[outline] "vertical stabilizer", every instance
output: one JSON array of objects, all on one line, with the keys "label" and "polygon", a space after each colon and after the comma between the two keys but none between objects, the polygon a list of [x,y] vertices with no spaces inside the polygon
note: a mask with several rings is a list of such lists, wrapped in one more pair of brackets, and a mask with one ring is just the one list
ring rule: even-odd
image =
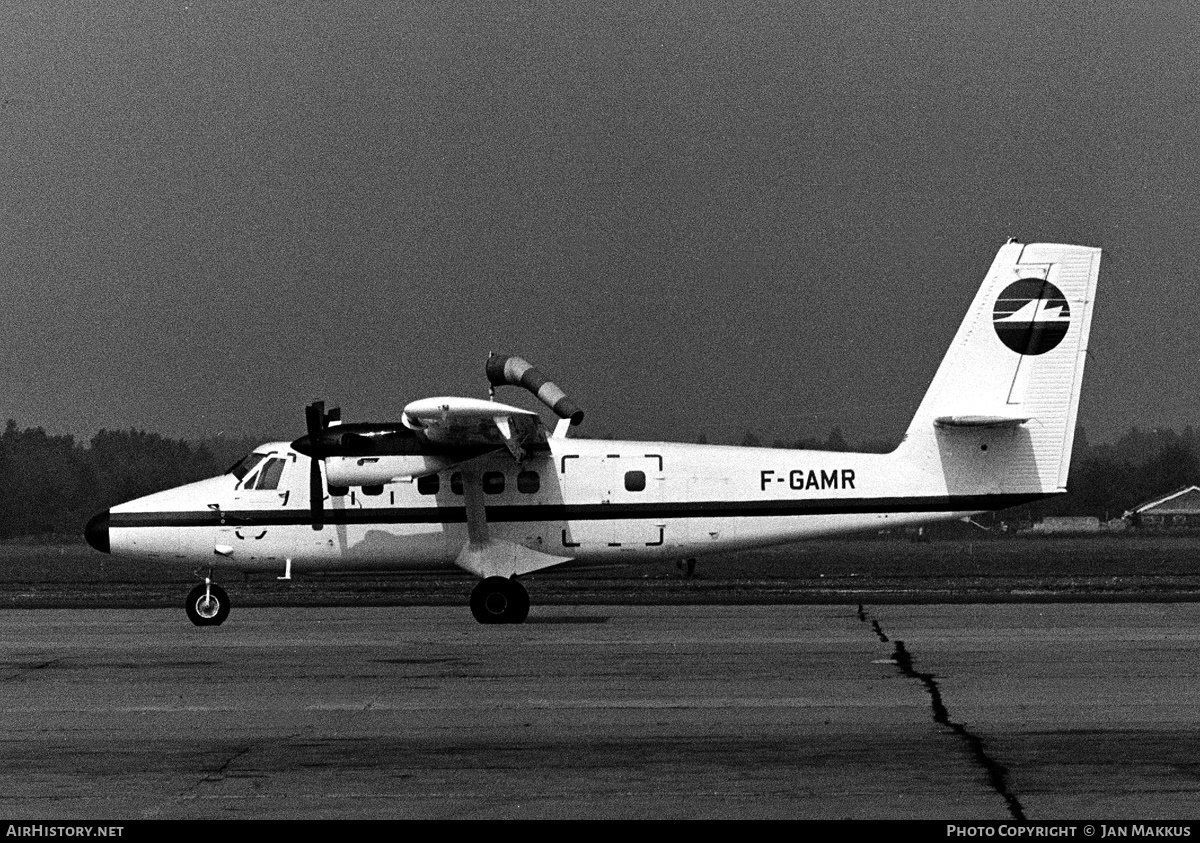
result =
[{"label": "vertical stabilizer", "polygon": [[896,455],[944,478],[950,494],[1006,493],[1051,493],[1065,490],[1075,428],[1101,253],[1098,248],[1053,244],[1023,244],[1011,242],[1001,248],[937,372]]}]

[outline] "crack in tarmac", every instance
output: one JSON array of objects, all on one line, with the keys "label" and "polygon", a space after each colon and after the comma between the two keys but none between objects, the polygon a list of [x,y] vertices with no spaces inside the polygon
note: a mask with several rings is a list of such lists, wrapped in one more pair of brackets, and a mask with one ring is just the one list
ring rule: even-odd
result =
[{"label": "crack in tarmac", "polygon": [[201,785],[205,783],[217,782],[224,780],[225,774],[232,765],[236,761],[251,751],[257,745],[251,742],[239,750],[232,755],[216,770],[207,774],[201,779],[196,784],[192,789],[193,791]]},{"label": "crack in tarmac", "polygon": [[43,661],[35,660],[27,662],[12,662],[6,663],[0,666],[13,670],[14,672],[8,675],[0,677],[0,681],[12,681],[24,679],[30,672],[46,669],[63,660],[59,657]]},{"label": "crack in tarmac", "polygon": [[881,643],[893,643],[893,661],[904,676],[918,680],[929,694],[934,722],[949,729],[965,742],[972,758],[985,771],[990,785],[1004,801],[1012,817],[1019,821],[1027,821],[1022,805],[1015,794],[1008,787],[1008,769],[987,754],[983,739],[967,729],[965,725],[951,720],[935,676],[931,673],[918,671],[913,664],[912,657],[902,640],[891,642],[876,618],[870,616],[859,603],[857,613],[859,620],[865,623],[869,617],[872,629]]},{"label": "crack in tarmac", "polygon": [[257,744],[251,743],[244,746],[225,760],[218,769],[206,773],[198,780],[185,790],[172,797],[166,797],[153,806],[145,810],[142,819],[149,819],[159,818],[164,810],[180,802],[197,800],[199,796],[198,792],[201,786],[207,783],[223,782],[226,772],[234,762],[252,750]]},{"label": "crack in tarmac", "polygon": [[[196,799],[198,788],[207,783],[217,783],[225,780],[226,774],[237,761],[264,743],[262,740],[246,744],[228,757],[218,769],[207,773],[194,784],[189,790],[178,797],[185,799]],[[286,743],[300,737],[300,732],[282,737],[278,740]]]}]

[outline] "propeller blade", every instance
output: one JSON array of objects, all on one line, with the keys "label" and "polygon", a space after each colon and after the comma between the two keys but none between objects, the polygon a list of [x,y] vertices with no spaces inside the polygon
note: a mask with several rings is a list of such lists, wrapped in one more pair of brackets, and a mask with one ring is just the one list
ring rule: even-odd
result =
[{"label": "propeller blade", "polygon": [[312,516],[312,528],[316,531],[323,530],[323,504],[324,492],[319,463],[324,457],[322,446],[322,434],[326,425],[326,418],[323,401],[316,401],[306,406],[305,411],[307,432],[311,443],[310,466],[310,505]]},{"label": "propeller blade", "polygon": [[323,530],[323,501],[324,493],[319,462],[315,457],[310,460],[310,495],[312,518],[312,528],[316,531]]},{"label": "propeller blade", "polygon": [[316,401],[306,406],[305,410],[306,416],[306,424],[308,435],[314,439],[314,450],[319,447],[318,439],[325,426],[324,401]]}]

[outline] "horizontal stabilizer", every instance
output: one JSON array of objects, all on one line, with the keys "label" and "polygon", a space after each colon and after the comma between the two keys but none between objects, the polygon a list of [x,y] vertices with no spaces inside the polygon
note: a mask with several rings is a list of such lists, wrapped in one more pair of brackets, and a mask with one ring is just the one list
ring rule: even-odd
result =
[{"label": "horizontal stabilizer", "polygon": [[1017,427],[1031,420],[1027,417],[1015,417],[991,415],[958,415],[937,417],[934,422],[937,427],[996,428]]},{"label": "horizontal stabilizer", "polygon": [[454,563],[458,566],[483,578],[497,576],[506,578],[548,568],[571,560],[573,557],[557,556],[536,551],[512,542],[500,540],[493,540],[480,544],[468,541]]}]

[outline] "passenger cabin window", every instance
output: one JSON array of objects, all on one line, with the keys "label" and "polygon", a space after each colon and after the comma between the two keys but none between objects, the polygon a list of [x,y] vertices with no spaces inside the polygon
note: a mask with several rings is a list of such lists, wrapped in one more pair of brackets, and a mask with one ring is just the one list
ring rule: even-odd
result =
[{"label": "passenger cabin window", "polygon": [[451,491],[456,495],[463,495],[463,480],[461,472],[453,472],[450,477]]},{"label": "passenger cabin window", "polygon": [[482,479],[482,487],[485,494],[494,495],[502,493],[505,487],[505,478],[503,472],[493,471],[488,471],[483,474]]},{"label": "passenger cabin window", "polygon": [[529,494],[537,493],[540,489],[540,476],[538,472],[530,470],[523,470],[518,473],[517,478],[517,488],[520,493]]},{"label": "passenger cabin window", "polygon": [[626,472],[624,480],[625,490],[632,492],[637,492],[644,491],[646,487],[646,477],[645,472],[638,470]]},{"label": "passenger cabin window", "polygon": [[418,477],[416,483],[418,492],[423,495],[432,495],[437,494],[440,489],[440,478],[438,474],[432,474]]},{"label": "passenger cabin window", "polygon": [[264,459],[268,455],[259,453],[251,453],[239,461],[230,468],[227,473],[232,474],[240,481]]}]

